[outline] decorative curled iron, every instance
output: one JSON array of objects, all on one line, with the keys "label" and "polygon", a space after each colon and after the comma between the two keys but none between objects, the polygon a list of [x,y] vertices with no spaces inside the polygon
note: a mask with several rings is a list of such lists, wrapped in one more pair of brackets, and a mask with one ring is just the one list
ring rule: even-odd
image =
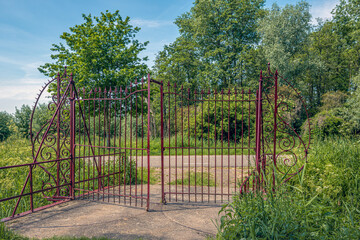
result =
[{"label": "decorative curled iron", "polygon": [[[45,172],[46,176],[42,179],[42,190],[50,188],[57,187],[55,190],[43,191],[44,197],[53,199],[59,196],[69,196],[69,187],[68,185],[70,177],[70,118],[69,93],[70,79],[66,72],[66,67],[63,75],[58,74],[57,77],[47,82],[40,92],[35,102],[31,116],[30,123],[30,135],[32,146],[32,153],[34,162],[40,163],[52,160],[69,159],[65,161],[57,161],[37,165]],[[52,92],[50,97],[51,101],[47,105],[45,110],[44,105],[40,105],[41,100],[49,89],[56,89],[56,93]],[[47,120],[42,121],[43,117]]]},{"label": "decorative curled iron", "polygon": [[[277,71],[273,73],[270,68],[270,63],[267,72],[263,78],[264,82],[262,109],[262,135],[263,146],[261,159],[266,162],[266,167],[272,169],[275,175],[276,172],[283,174],[285,181],[287,181],[302,170],[306,161],[311,139],[311,127],[307,108],[305,103],[298,90],[286,79],[279,75]],[[303,128],[306,128],[308,134],[302,137],[300,132],[296,130],[295,125],[300,116],[307,116]],[[266,160],[271,158],[271,161]]]}]

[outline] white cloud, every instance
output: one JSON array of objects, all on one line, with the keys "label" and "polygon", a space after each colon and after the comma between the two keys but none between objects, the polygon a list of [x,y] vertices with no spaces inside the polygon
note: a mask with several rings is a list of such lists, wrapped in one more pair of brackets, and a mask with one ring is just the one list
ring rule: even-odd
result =
[{"label": "white cloud", "polygon": [[20,84],[21,83],[30,84],[35,84],[39,86],[44,82],[46,78],[39,72],[37,68],[41,65],[45,63],[43,62],[37,61],[39,62],[34,62],[22,64],[20,67],[21,70],[24,71],[24,75],[23,78],[19,79]]},{"label": "white cloud", "polygon": [[313,4],[310,9],[310,13],[312,14],[312,22],[313,24],[316,23],[316,18],[321,18],[325,20],[327,20],[331,19],[332,15],[331,12],[336,6],[339,2],[338,0],[332,0],[323,2],[322,3],[321,5],[317,5]]},{"label": "white cloud", "polygon": [[166,21],[154,20],[138,19],[139,18],[131,20],[131,24],[135,25],[135,26],[151,28],[158,28],[164,26],[172,25],[174,23],[171,21]]}]

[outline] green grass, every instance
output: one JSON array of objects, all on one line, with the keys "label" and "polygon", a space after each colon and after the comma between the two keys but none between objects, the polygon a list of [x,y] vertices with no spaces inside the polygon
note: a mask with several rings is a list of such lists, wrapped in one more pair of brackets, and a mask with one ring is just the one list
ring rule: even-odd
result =
[{"label": "green grass", "polygon": [[[150,184],[158,184],[160,180],[161,176],[160,173],[156,172],[157,171],[153,168],[150,168]],[[137,175],[139,179],[141,175],[142,177],[143,175],[142,180],[143,178],[143,184],[147,184],[148,180],[148,175],[147,168],[143,168],[139,167],[137,170]],[[138,183],[141,183],[141,181],[139,182],[138,180]]]},{"label": "green grass", "polygon": [[210,187],[216,186],[216,183],[209,173],[205,172],[201,173],[202,172],[197,172],[196,174],[193,172],[186,172],[184,175],[184,179],[182,179],[180,178],[169,183],[172,185],[176,185],[176,184],[180,185],[182,184],[185,186],[189,185],[192,186],[212,186]]},{"label": "green grass", "polygon": [[224,207],[221,212],[222,216],[217,223],[218,230],[217,239],[224,239],[354,239],[360,239],[360,233],[360,143],[355,139],[329,138],[322,141],[315,141],[308,158],[304,171],[285,184],[280,184],[284,181],[283,174],[276,173],[277,188],[275,193],[272,192],[271,185],[263,192],[258,192],[235,196],[232,202]]}]

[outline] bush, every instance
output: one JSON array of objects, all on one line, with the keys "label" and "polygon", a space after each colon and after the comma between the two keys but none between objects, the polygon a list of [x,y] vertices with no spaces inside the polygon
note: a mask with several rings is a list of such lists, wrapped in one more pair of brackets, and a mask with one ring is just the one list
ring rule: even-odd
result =
[{"label": "bush", "polygon": [[[328,111],[322,111],[315,115],[313,119],[311,120],[312,126],[312,132],[315,136],[324,137],[331,135],[336,135],[340,133],[341,131],[341,127],[344,122],[344,119],[338,116],[338,111],[334,110],[330,110]],[[306,124],[308,122],[305,122],[302,128],[305,130]]]},{"label": "bush", "polygon": [[31,110],[30,106],[26,105],[22,105],[22,106],[19,111],[19,109],[15,108],[15,124],[17,127],[22,137],[29,137],[30,121],[32,111]]},{"label": "bush", "polygon": [[12,116],[6,112],[4,111],[2,112],[0,112],[0,140],[1,142],[7,139],[12,133],[11,127],[10,126],[12,122]]}]

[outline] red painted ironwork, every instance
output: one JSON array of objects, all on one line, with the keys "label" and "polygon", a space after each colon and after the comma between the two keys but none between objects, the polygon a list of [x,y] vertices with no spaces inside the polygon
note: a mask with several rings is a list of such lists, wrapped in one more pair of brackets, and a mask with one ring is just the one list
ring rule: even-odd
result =
[{"label": "red painted ironwork", "polygon": [[[310,134],[306,142],[295,129],[293,123],[300,110],[307,116],[306,125],[311,133],[309,118],[304,101],[293,86],[276,72],[272,73],[269,66],[266,73],[261,72],[257,89],[240,89],[212,90],[192,89],[157,81],[147,76],[147,82],[137,80],[124,89],[120,87],[85,89],[77,89],[72,76],[65,72],[46,83],[35,103],[30,124],[33,161],[27,164],[0,167],[1,172],[24,168],[28,170],[23,188],[0,201],[11,208],[3,221],[74,199],[82,199],[115,203],[150,208],[150,168],[153,158],[160,158],[160,162],[153,167],[161,168],[161,200],[163,204],[173,201],[218,202],[229,201],[233,194],[251,191],[266,191],[265,185],[271,184],[271,190],[276,191],[277,177],[280,173],[285,182],[301,171],[306,160],[310,142]],[[39,107],[40,99],[49,87],[56,89],[46,109],[50,118],[40,127],[34,123],[34,116]],[[150,145],[152,138],[160,137],[161,146],[161,156],[152,156]],[[150,104],[159,90],[160,109]],[[157,116],[152,112],[159,111]],[[160,136],[156,135],[160,129]]]}]

